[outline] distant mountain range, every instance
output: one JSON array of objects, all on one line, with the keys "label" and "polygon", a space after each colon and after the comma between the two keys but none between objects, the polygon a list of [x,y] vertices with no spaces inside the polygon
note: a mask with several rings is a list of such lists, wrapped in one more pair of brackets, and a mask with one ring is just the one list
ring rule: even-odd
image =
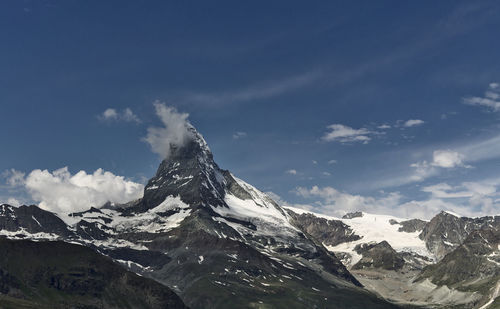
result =
[{"label": "distant mountain range", "polygon": [[498,246],[500,239],[500,217],[467,218],[446,212],[441,212],[429,221],[414,219],[408,220],[387,216],[362,213],[350,214],[341,219],[316,214],[299,209],[287,207],[289,213],[298,226],[310,235],[323,243],[327,249],[341,259],[353,276],[357,279],[368,289],[394,303],[436,308],[497,308],[500,304],[499,292],[500,284],[500,252]]},{"label": "distant mountain range", "polygon": [[499,306],[500,253],[498,248],[500,217],[466,218],[443,212],[437,215],[430,221],[410,220],[358,212],[335,218],[279,205],[268,196],[217,165],[204,139],[193,127],[189,127],[190,138],[185,145],[174,147],[145,187],[143,198],[126,204],[108,204],[79,213],[55,214],[33,206],[0,205],[0,251],[0,308],[182,308],[186,305],[191,308],[383,308],[413,307],[488,308]]}]

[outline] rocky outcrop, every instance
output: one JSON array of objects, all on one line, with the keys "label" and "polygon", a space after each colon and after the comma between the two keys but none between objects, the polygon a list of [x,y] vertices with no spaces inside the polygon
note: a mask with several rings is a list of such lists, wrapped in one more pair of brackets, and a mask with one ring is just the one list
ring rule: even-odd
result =
[{"label": "rocky outcrop", "polygon": [[354,265],[353,265],[352,269],[379,268],[389,270],[398,270],[402,268],[405,263],[405,261],[398,252],[393,249],[388,242],[384,241],[379,243],[361,244],[356,246],[355,251],[362,256],[361,260]]},{"label": "rocky outcrop", "polygon": [[354,241],[360,239],[361,237],[355,234],[349,226],[338,220],[329,220],[325,218],[318,217],[312,214],[306,213],[298,214],[289,209],[287,209],[288,214],[290,215],[294,223],[298,228],[307,233],[322,243],[328,246],[334,246],[346,242]]},{"label": "rocky outcrop", "polygon": [[[106,254],[131,270],[171,288],[192,308],[257,308],[261,307],[280,308],[394,308],[392,304],[365,290],[335,255],[327,251],[318,239],[290,223],[290,215],[265,194],[217,166],[203,137],[189,126],[191,136],[184,145],[172,147],[169,156],[162,161],[155,176],[146,185],[143,199],[121,205],[107,204],[99,209],[94,208],[64,217],[69,222],[72,242],[78,242]],[[344,229],[343,225],[333,222],[330,228]],[[32,234],[23,232],[23,237],[36,237]],[[347,231],[344,237],[354,237],[351,232]]]},{"label": "rocky outcrop", "polygon": [[427,223],[426,221],[418,219],[412,219],[399,222],[395,220],[391,219],[390,223],[394,225],[395,224],[401,225],[401,227],[399,227],[398,231],[403,232],[412,233],[423,230]]},{"label": "rocky outcrop", "polygon": [[168,195],[179,196],[183,202],[194,207],[211,205],[217,207],[226,206],[224,202],[225,188],[225,180],[223,172],[213,160],[213,156],[204,139],[192,126],[189,131],[191,138],[181,147],[172,145],[171,151],[167,159],[163,160],[159,167],[155,176],[148,181],[144,191],[144,196],[135,209],[143,211],[153,208],[160,204]]},{"label": "rocky outcrop", "polygon": [[435,264],[427,266],[418,278],[419,281],[427,279],[439,286],[446,286],[464,291],[477,292],[484,295],[483,302],[488,298],[488,294],[495,288],[500,279],[500,252],[498,246],[500,242],[500,230],[490,225],[471,232],[460,246],[445,256],[442,260]]},{"label": "rocky outcrop", "polygon": [[73,233],[68,228],[64,221],[63,221],[56,215],[50,212],[41,209],[35,205],[15,207],[5,204],[0,205],[0,230],[15,232],[23,230],[30,234],[43,233],[59,235],[63,237],[71,237]]},{"label": "rocky outcrop", "polygon": [[359,212],[354,212],[348,213],[343,216],[342,215],[342,219],[351,219],[361,217],[363,217],[363,213],[358,211]]},{"label": "rocky outcrop", "polygon": [[429,251],[435,254],[438,260],[439,260],[462,244],[471,232],[475,230],[481,229],[481,227],[491,225],[496,227],[500,227],[500,217],[489,217],[473,218],[461,217],[443,211],[430,220],[431,221],[426,224],[419,237],[424,240]]}]

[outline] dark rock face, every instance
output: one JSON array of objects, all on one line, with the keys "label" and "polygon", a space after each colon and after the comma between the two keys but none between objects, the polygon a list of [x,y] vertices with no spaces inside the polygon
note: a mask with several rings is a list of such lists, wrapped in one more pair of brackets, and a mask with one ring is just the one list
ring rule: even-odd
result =
[{"label": "dark rock face", "polygon": [[[103,221],[103,223],[110,223],[111,221],[101,210],[94,207],[89,208],[91,209],[81,212],[79,212],[70,214],[70,216],[74,218],[78,218],[79,217],[83,219],[84,215],[88,215],[84,217],[95,219],[99,219]],[[90,214],[92,216],[87,216]]]},{"label": "dark rock face", "polygon": [[478,291],[484,295],[488,295],[488,292],[494,288],[500,279],[500,267],[498,267],[500,259],[500,254],[498,247],[500,240],[500,230],[490,225],[471,232],[460,246],[448,254],[440,261],[436,264],[427,266],[420,275],[419,280],[428,278],[434,283],[438,285],[445,285],[451,288],[456,288],[467,291]]},{"label": "dark rock face", "polygon": [[152,280],[141,277],[122,268],[110,259],[103,256],[86,247],[60,242],[35,242],[24,240],[12,240],[0,239],[0,307],[27,308],[187,308],[177,295],[164,286]]},{"label": "dark rock face", "polygon": [[380,268],[390,270],[398,270],[402,268],[406,261],[390,246],[390,244],[385,241],[379,243],[365,244],[356,245],[355,250],[357,253],[362,255],[362,259],[352,267],[352,269],[375,268]]},{"label": "dark rock face", "polygon": [[104,226],[95,222],[88,222],[84,220],[82,220],[77,223],[76,228],[76,233],[81,237],[88,240],[104,240],[109,238],[111,236],[105,231],[108,230],[112,230],[108,228],[108,229]]},{"label": "dark rock face", "polygon": [[60,235],[66,237],[70,237],[72,233],[63,221],[53,213],[43,210],[38,207],[33,205],[16,207],[4,204],[5,205],[0,205],[0,230],[5,230],[15,232],[23,229],[32,234],[37,233],[50,233]]},{"label": "dark rock face", "polygon": [[[172,288],[191,308],[257,308],[261,307],[280,308],[393,308],[394,306],[361,288],[359,283],[335,255],[328,252],[318,240],[290,224],[288,214],[267,196],[218,167],[205,141],[194,129],[190,128],[193,137],[183,147],[172,147],[170,155],[161,164],[155,176],[148,182],[142,199],[122,205],[106,205],[102,208],[73,214],[71,219],[81,219],[71,227],[78,241],[114,258],[134,271]],[[173,198],[182,200],[168,205],[167,199]]]},{"label": "dark rock face", "polygon": [[362,217],[363,215],[363,213],[358,211],[359,212],[353,212],[345,214],[342,218],[343,219],[351,219],[359,217]]},{"label": "dark rock face", "polygon": [[172,258],[165,254],[158,251],[140,250],[133,249],[129,248],[117,248],[115,249],[111,249],[105,250],[105,254],[110,257],[117,260],[129,261],[140,265],[144,267],[151,267],[159,270],[162,266],[171,262]]},{"label": "dark rock face", "polygon": [[439,260],[463,243],[471,231],[477,230],[484,226],[491,225],[498,227],[500,227],[500,217],[489,217],[475,218],[459,217],[442,211],[426,224],[419,237],[426,242],[427,247]]},{"label": "dark rock face", "polygon": [[398,224],[402,226],[398,229],[398,231],[403,232],[412,233],[423,230],[427,223],[428,222],[418,219],[412,219],[404,221],[398,222],[396,220],[392,219],[391,218],[390,223],[391,225]]},{"label": "dark rock face", "polygon": [[222,172],[214,161],[213,156],[202,137],[193,128],[191,132],[193,136],[184,147],[172,147],[169,157],[162,162],[159,167],[155,176],[151,178],[145,188],[144,196],[141,202],[138,206],[141,211],[153,208],[163,202],[168,195],[179,196],[184,202],[195,207],[203,205],[224,206],[223,198],[225,194],[225,179]]},{"label": "dark rock face", "polygon": [[420,271],[425,267],[431,264],[435,263],[435,261],[429,257],[423,256],[413,252],[398,252],[398,255],[403,259],[405,263],[404,266],[408,268],[410,270],[415,270]]},{"label": "dark rock face", "polygon": [[346,242],[354,241],[362,238],[354,233],[351,228],[342,222],[337,220],[329,220],[305,213],[303,214],[297,214],[291,210],[287,209],[288,214],[292,217],[294,223],[298,228],[307,233],[322,243],[329,246],[334,246]]}]

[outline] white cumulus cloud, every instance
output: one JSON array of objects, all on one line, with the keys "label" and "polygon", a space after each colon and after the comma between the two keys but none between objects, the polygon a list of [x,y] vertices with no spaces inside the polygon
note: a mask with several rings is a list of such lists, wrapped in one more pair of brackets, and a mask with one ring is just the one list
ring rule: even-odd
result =
[{"label": "white cumulus cloud", "polygon": [[284,172],[291,175],[297,175],[297,171],[294,169],[290,169]]},{"label": "white cumulus cloud", "polygon": [[103,121],[120,121],[131,122],[140,123],[141,121],[137,115],[133,113],[133,111],[129,108],[125,108],[125,109],[121,111],[117,111],[116,109],[112,108],[107,108],[103,113],[98,116],[99,119]]},{"label": "white cumulus cloud", "polygon": [[403,218],[413,218],[430,219],[442,210],[449,211],[466,216],[473,216],[494,215],[498,214],[499,201],[497,187],[492,186],[500,184],[500,179],[477,183],[463,183],[459,186],[453,187],[445,183],[424,187],[421,191],[431,193],[430,199],[404,201],[406,197],[397,192],[386,193],[381,191],[381,196],[377,197],[352,194],[338,190],[332,187],[324,187],[314,186],[310,188],[299,187],[292,191],[298,196],[310,200],[310,204],[290,204],[280,199],[281,204],[304,209],[328,215],[339,217],[347,212],[362,211],[369,213],[392,215]]},{"label": "white cumulus cloud", "polygon": [[[359,211],[364,211],[370,213],[383,214],[388,214],[400,211],[397,207],[400,203],[402,196],[396,192],[388,193],[381,197],[377,198],[369,196],[355,195],[340,191],[330,186],[324,187],[314,186],[310,188],[298,187],[292,192],[299,196],[308,199],[317,199],[312,206],[306,208],[310,210],[314,210],[322,213],[339,217],[348,212]],[[300,208],[304,208],[303,204]]]},{"label": "white cumulus cloud", "polygon": [[459,152],[448,150],[437,150],[433,152],[433,160],[432,165],[443,168],[468,167],[464,163],[465,156]]},{"label": "white cumulus cloud", "polygon": [[331,131],[324,134],[322,140],[329,142],[333,141],[337,141],[343,143],[356,142],[360,142],[367,143],[372,139],[368,136],[375,133],[365,128],[356,129],[340,124],[333,124],[326,127]]},{"label": "white cumulus cloud", "polygon": [[17,199],[12,197],[11,197],[7,199],[7,204],[12,205],[10,206],[14,206],[16,207],[21,206],[22,203]]},{"label": "white cumulus cloud", "polygon": [[417,126],[421,125],[425,123],[423,120],[417,119],[411,119],[404,122],[403,126],[406,127],[410,127]]},{"label": "white cumulus cloud", "polygon": [[415,182],[422,181],[428,178],[436,175],[444,169],[451,169],[459,167],[466,168],[471,168],[471,166],[465,164],[465,155],[455,151],[449,150],[434,150],[431,163],[426,160],[419,162],[411,164],[410,167],[414,168],[413,173],[408,177],[406,181],[401,181],[401,183]]},{"label": "white cumulus cloud", "polygon": [[191,126],[188,121],[189,114],[185,113],[179,113],[175,107],[170,107],[159,101],[155,101],[154,104],[157,116],[159,117],[164,126],[162,127],[150,127],[149,126],[147,136],[142,139],[149,144],[153,152],[160,155],[161,159],[164,159],[168,157],[172,146],[182,146],[192,137],[192,133],[187,129]]},{"label": "white cumulus cloud", "polygon": [[72,176],[67,167],[52,171],[36,169],[29,173],[23,181],[23,185],[34,201],[38,202],[41,208],[50,211],[60,213],[65,213],[86,210],[92,206],[98,207],[109,201],[115,203],[124,203],[142,197],[144,186],[107,171],[98,168],[94,173],[88,174],[84,171],[80,171]]}]

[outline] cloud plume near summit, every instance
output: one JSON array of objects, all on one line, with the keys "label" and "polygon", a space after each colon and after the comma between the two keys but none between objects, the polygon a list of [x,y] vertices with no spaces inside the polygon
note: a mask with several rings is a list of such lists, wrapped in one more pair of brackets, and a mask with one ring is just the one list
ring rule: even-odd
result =
[{"label": "cloud plume near summit", "polygon": [[183,146],[192,136],[191,132],[187,129],[191,126],[187,119],[190,115],[187,113],[179,113],[175,107],[166,106],[166,104],[156,100],[154,103],[156,114],[160,119],[164,127],[149,127],[147,135],[142,139],[150,146],[152,151],[157,154],[163,159],[169,157],[171,146]]},{"label": "cloud plume near summit", "polygon": [[[26,174],[13,169],[6,171],[2,175],[6,180],[6,184],[11,188],[16,188],[21,190],[42,208],[46,210],[58,213],[65,213],[83,211],[92,207],[99,207],[107,202],[118,203],[124,203],[143,197],[144,185],[114,174],[100,168],[92,173],[88,173],[82,170],[72,175],[67,166],[53,171],[36,169]],[[164,126],[158,127],[149,127],[143,140],[150,145],[152,151],[157,154],[163,159],[169,155],[172,146],[181,146],[192,137],[192,133],[189,129],[191,125],[187,119],[190,114],[178,112],[175,107],[170,107],[160,101],[154,101],[155,112]]]}]

